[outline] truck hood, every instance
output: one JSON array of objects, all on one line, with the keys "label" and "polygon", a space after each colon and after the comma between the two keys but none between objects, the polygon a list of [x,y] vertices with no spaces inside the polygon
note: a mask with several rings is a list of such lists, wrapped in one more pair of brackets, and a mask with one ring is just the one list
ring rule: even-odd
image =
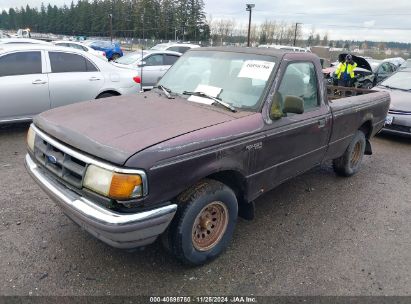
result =
[{"label": "truck hood", "polygon": [[182,98],[168,99],[154,92],[102,99],[88,102],[84,102],[54,109],[42,113],[33,120],[36,126],[58,140],[93,157],[97,157],[115,164],[122,165],[134,154],[151,146],[172,138],[204,128],[236,119],[251,114],[247,112],[232,113],[224,109],[189,102]]}]

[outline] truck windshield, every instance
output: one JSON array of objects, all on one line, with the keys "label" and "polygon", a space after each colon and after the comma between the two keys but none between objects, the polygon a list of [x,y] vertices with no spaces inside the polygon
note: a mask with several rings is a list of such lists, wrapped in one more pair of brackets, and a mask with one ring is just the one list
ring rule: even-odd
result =
[{"label": "truck windshield", "polygon": [[232,52],[200,51],[193,51],[186,54],[179,59],[162,78],[158,84],[163,86],[170,90],[172,93],[176,93],[190,101],[209,104],[213,102],[208,98],[204,98],[198,95],[189,94],[189,95],[183,93],[188,92],[197,92],[212,96],[236,108],[254,111],[258,109],[269,79],[273,73],[277,58],[272,56],[267,56]]}]

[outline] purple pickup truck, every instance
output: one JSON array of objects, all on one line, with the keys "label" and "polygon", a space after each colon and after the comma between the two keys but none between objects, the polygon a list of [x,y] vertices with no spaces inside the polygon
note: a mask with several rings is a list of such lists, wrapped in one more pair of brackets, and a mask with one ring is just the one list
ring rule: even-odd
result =
[{"label": "purple pickup truck", "polygon": [[254,214],[254,201],[262,194],[282,183],[326,161],[332,160],[336,174],[349,177],[359,171],[364,155],[372,155],[370,140],[383,127],[390,102],[389,93],[337,87],[327,87],[323,77],[319,58],[309,53],[297,53],[266,49],[244,48],[198,48],[189,51],[181,57],[163,77],[152,91],[132,96],[116,97],[70,105],[45,112],[36,117],[28,132],[28,153],[24,161],[29,173],[41,187],[62,209],[65,214],[91,234],[111,246],[128,249],[147,245],[159,238],[170,252],[183,263],[194,265],[206,263],[219,255],[229,245],[239,215],[250,220]]}]

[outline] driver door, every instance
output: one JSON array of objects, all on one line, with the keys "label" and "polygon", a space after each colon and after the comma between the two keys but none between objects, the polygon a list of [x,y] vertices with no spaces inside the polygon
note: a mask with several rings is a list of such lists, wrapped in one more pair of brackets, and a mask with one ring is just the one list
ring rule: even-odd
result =
[{"label": "driver door", "polygon": [[[260,154],[261,158],[257,166],[257,172],[263,172],[258,183],[265,184],[265,189],[270,189],[284,181],[321,163],[326,151],[331,127],[331,115],[328,107],[322,99],[321,89],[316,72],[316,68],[312,62],[305,62],[299,61],[291,62],[284,60],[279,71],[284,71],[278,88],[273,99],[274,107],[278,107],[280,115],[275,117],[271,115],[272,123],[266,126],[265,137]],[[300,114],[284,114],[282,110],[287,96],[296,96],[302,98],[304,102],[304,112]]]}]

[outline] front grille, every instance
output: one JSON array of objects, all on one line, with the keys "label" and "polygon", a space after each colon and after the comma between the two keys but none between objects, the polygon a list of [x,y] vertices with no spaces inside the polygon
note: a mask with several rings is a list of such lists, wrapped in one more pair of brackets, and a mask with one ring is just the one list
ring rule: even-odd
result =
[{"label": "front grille", "polygon": [[77,159],[53,146],[53,145],[49,143],[39,136],[37,136],[35,141],[34,150],[34,155],[37,161],[45,167],[49,171],[69,184],[77,188],[81,189],[83,184],[83,180],[86,172],[87,164],[81,160]]},{"label": "front grille", "polygon": [[398,131],[402,132],[411,133],[411,128],[406,126],[399,125],[393,124],[389,125],[386,125],[384,128],[391,130]]}]

